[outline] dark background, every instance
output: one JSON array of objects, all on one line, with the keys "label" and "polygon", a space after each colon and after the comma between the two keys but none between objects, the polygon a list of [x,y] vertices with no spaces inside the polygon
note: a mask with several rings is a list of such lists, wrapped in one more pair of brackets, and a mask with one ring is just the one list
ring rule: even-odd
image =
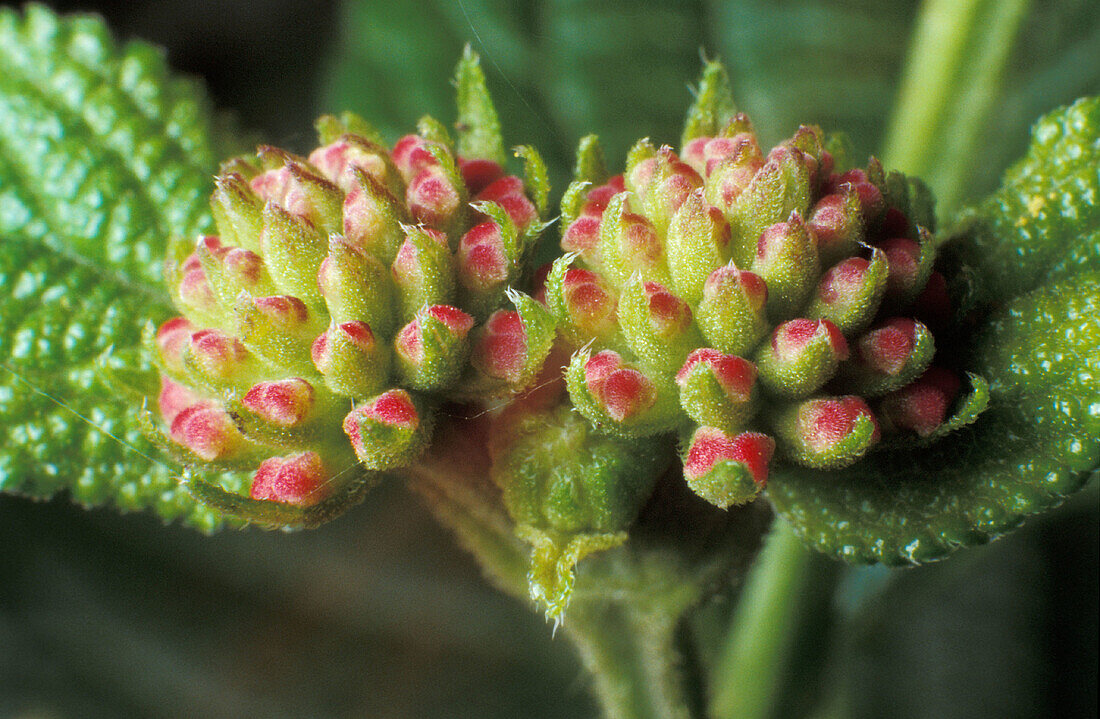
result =
[{"label": "dark background", "polygon": [[[386,486],[350,515],[309,533],[226,532],[209,538],[147,516],[75,509],[63,498],[45,504],[0,496],[0,717],[541,717],[596,716],[570,646],[522,604],[493,590],[415,501],[396,486]],[[777,715],[798,717],[828,685],[845,687],[860,717],[1096,717],[1098,563],[1097,482],[1082,496],[1003,541],[966,552],[949,562],[894,574],[874,569],[844,572],[822,559],[813,564],[822,589],[808,605],[806,623]],[[448,3],[424,3],[427,21],[446,20],[458,28],[437,45],[410,43],[391,59],[394,67],[433,75],[431,81],[363,73],[356,44],[348,41],[349,22],[409,22],[374,4],[220,2],[49,3],[59,10],[95,10],[122,38],[144,38],[166,47],[172,67],[204,78],[219,107],[234,110],[243,125],[271,142],[305,150],[312,143],[311,118],[343,101],[393,133],[415,121],[419,104],[444,117],[448,77],[461,45],[462,16]],[[649,96],[643,101],[606,87],[607,111],[525,68],[504,42],[491,46],[487,68],[512,141],[533,141],[545,149],[559,179],[566,169],[570,144],[585,130],[606,127],[610,154],[623,153],[629,134],[672,140],[689,98],[683,86],[696,72],[706,28],[676,26],[667,31],[668,72],[642,72]],[[881,138],[881,116],[848,116],[834,108],[832,116],[871,149]],[[821,662],[824,641],[834,635],[850,650],[842,665]],[[897,3],[890,17],[901,39],[911,24],[914,3]],[[547,24],[537,24],[539,38],[563,54],[572,47]],[[488,41],[502,37],[489,15],[465,19]],[[904,47],[878,59],[886,78],[896,78]],[[745,76],[754,63],[738,56],[733,64]],[[868,83],[868,98],[892,90]],[[986,173],[999,174],[1004,162],[990,161]]]}]

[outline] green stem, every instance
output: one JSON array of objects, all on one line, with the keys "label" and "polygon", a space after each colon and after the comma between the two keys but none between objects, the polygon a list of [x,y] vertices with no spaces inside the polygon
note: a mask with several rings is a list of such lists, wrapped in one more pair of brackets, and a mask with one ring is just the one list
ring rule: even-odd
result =
[{"label": "green stem", "polygon": [[684,663],[675,643],[676,623],[679,617],[667,612],[645,612],[625,603],[575,602],[568,610],[565,629],[577,647],[586,668],[594,678],[596,694],[608,719],[690,719],[693,715],[690,709]]},{"label": "green stem", "polygon": [[1001,81],[1011,53],[1013,42],[1030,5],[1030,0],[926,0],[921,9],[906,64],[898,100],[889,127],[883,153],[885,166],[923,177],[931,184],[939,199],[941,214],[949,212],[962,195],[975,163],[960,159],[979,134],[1000,91]]},{"label": "green stem", "polygon": [[796,628],[795,622],[804,593],[804,581],[810,553],[783,520],[776,520],[764,550],[750,574],[713,676],[715,689],[709,712],[714,719],[762,719],[770,713]]}]

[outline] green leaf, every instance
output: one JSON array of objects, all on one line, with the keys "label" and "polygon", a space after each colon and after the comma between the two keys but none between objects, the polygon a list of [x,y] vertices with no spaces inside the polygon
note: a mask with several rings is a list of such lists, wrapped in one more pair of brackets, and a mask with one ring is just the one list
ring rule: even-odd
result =
[{"label": "green leaf", "polygon": [[144,323],[168,318],[172,309],[161,285],[162,259],[170,235],[195,236],[208,227],[209,178],[222,151],[206,96],[194,82],[171,77],[160,50],[138,42],[118,47],[98,19],[87,17],[62,18],[39,6],[29,6],[24,14],[0,9],[0,285],[7,289],[0,297],[0,402],[6,422],[0,427],[0,490],[42,497],[67,489],[82,504],[113,503],[124,509],[153,508],[166,519],[179,518],[207,530],[221,522],[214,513],[197,506],[138,430],[138,408],[104,391],[97,378],[101,354],[137,347]]},{"label": "green leaf", "polygon": [[940,558],[959,546],[985,542],[1017,526],[1026,516],[1052,507],[1079,488],[1100,463],[1100,399],[1095,378],[1100,375],[1100,272],[1041,289],[1018,298],[993,320],[978,342],[975,364],[991,382],[992,406],[974,424],[925,449],[874,454],[841,473],[778,469],[769,484],[769,497],[799,535],[821,551],[855,561],[894,564],[917,563]]},{"label": "green leaf", "polygon": [[[1036,124],[1031,152],[1006,174],[1004,187],[968,214],[967,232],[944,247],[969,272],[979,301],[1002,303],[966,341],[974,343],[958,357],[964,366],[988,380],[988,409],[973,422],[927,447],[879,452],[841,473],[777,470],[768,491],[774,503],[801,536],[822,551],[858,561],[896,564],[937,559],[957,547],[986,541],[1018,525],[1026,516],[1049,508],[1080,487],[1100,461],[1100,258],[1100,99],[1089,98],[1052,113]],[[964,400],[957,425],[974,414]],[[974,400],[983,401],[984,388],[975,385]]]},{"label": "green leaf", "polygon": [[967,268],[974,284],[973,299],[979,302],[998,302],[1042,283],[1100,269],[1100,137],[1100,97],[1085,98],[1041,118],[1033,129],[1033,142],[1026,156],[1006,173],[1002,189],[962,215],[961,228],[956,230],[945,249]]}]

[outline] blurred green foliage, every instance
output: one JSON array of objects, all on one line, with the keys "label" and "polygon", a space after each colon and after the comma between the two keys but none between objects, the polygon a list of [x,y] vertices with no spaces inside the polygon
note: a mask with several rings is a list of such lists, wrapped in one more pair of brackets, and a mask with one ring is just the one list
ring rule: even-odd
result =
[{"label": "blurred green foliage", "polygon": [[[404,493],[389,486],[343,520],[315,532],[289,535],[251,531],[206,537],[144,517],[80,511],[61,500],[42,505],[0,496],[0,716],[538,717],[595,716],[586,683],[569,647],[534,613],[487,587],[472,564]],[[703,52],[721,56],[731,67],[736,97],[768,141],[809,120],[850,134],[858,156],[881,148],[918,6],[911,0],[772,0],[664,2],[448,0],[326,3],[162,3],[147,1],[114,4],[71,3],[57,7],[102,11],[123,37],[140,36],[168,46],[173,66],[206,76],[217,99],[272,142],[304,148],[310,145],[309,118],[322,111],[356,109],[396,138],[425,111],[450,121],[450,72],[467,40],[482,54],[509,143],[532,143],[543,149],[560,192],[579,136],[600,131],[614,165],[638,135],[674,143]],[[808,717],[819,700],[854,717],[1096,717],[1097,495],[1092,489],[1007,539],[939,565],[891,574],[814,560],[816,585],[775,717]],[[1027,127],[1039,114],[1085,93],[1100,94],[1100,17],[1093,0],[1034,0],[975,144],[964,199],[983,195],[1025,145]],[[717,606],[711,626],[720,633],[726,611]]]}]

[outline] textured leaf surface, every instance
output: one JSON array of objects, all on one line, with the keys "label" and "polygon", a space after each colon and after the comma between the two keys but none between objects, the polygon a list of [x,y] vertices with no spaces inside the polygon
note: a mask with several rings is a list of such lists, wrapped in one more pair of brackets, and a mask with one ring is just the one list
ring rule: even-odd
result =
[{"label": "textured leaf surface", "polygon": [[97,380],[97,359],[110,347],[120,351],[137,345],[144,322],[166,318],[171,308],[160,284],[163,250],[170,235],[193,236],[206,227],[209,177],[224,149],[217,144],[211,113],[201,89],[192,82],[171,77],[159,50],[139,42],[117,47],[97,18],[60,18],[42,7],[30,6],[24,14],[0,10],[0,288],[0,416],[0,490],[44,497],[66,488],[85,505],[112,502],[125,509],[152,507],[166,518],[183,518],[199,527],[212,528],[219,520],[191,500],[137,429],[135,408],[110,395]]},{"label": "textured leaf surface", "polygon": [[1100,274],[1096,259],[1100,250],[1100,100],[1091,97],[1052,113],[1036,124],[1031,151],[1006,174],[1004,186],[969,215],[970,234],[955,239],[985,301],[1008,301],[983,321],[963,364],[989,381],[990,407],[976,422],[923,449],[882,451],[840,473],[779,471],[768,489],[772,500],[802,536],[824,552],[863,562],[914,563],[939,558],[958,546],[984,542],[1016,526],[1026,516],[1049,508],[1080,487],[1100,463]]},{"label": "textured leaf surface", "polygon": [[1084,98],[1068,108],[1045,115],[1033,128],[1034,141],[1028,154],[1007,172],[1003,187],[963,216],[963,228],[948,250],[956,252],[971,269],[978,301],[997,302],[1048,281],[1100,269],[1100,97]]}]

